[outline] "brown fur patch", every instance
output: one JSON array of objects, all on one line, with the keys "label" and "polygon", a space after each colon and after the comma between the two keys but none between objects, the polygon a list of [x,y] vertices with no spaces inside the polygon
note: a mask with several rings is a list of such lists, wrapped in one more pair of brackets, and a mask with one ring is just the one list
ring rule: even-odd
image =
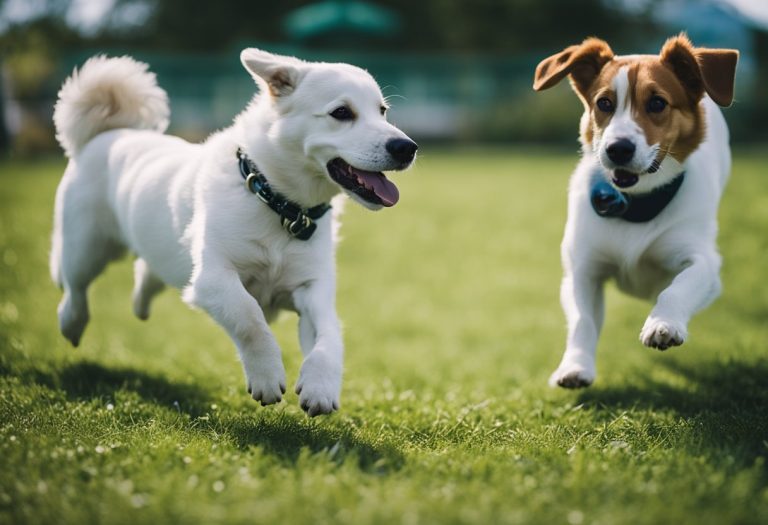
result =
[{"label": "brown fur patch", "polygon": [[[669,154],[682,163],[698,146],[704,138],[705,128],[703,109],[699,104],[700,98],[694,102],[691,93],[671,71],[662,65],[659,60],[652,59],[638,64],[630,69],[630,81],[633,113],[633,117],[643,130],[648,144],[660,144],[660,154],[656,161],[662,161],[666,154]],[[662,112],[652,113],[647,111],[648,103],[653,96],[659,96],[667,102],[667,106]]]},{"label": "brown fur patch", "polygon": [[270,92],[274,97],[283,96],[289,94],[294,88],[294,81],[289,72],[284,69],[276,69],[269,78],[268,83]]},{"label": "brown fur patch", "polygon": [[[704,136],[703,110],[698,103],[701,97],[695,101],[690,91],[671,70],[663,65],[657,56],[642,56],[629,58],[618,58],[607,65],[587,91],[584,98],[589,104],[591,130],[582,130],[585,139],[591,142],[595,135],[600,135],[610,122],[613,114],[600,111],[595,105],[598,99],[607,96],[616,106],[618,97],[613,88],[613,80],[622,67],[627,67],[630,100],[633,120],[641,127],[649,144],[659,144],[661,151],[658,161],[661,161],[666,154],[670,154],[681,163],[698,147]],[[652,113],[647,110],[649,100],[655,96],[659,96],[667,102],[667,107],[659,113]]]},{"label": "brown fur patch", "polygon": [[721,49],[695,48],[686,35],[682,34],[666,40],[660,54],[660,59],[663,64],[672,69],[693,96],[699,100],[705,91],[720,106],[728,106],[733,102],[735,71],[739,55],[737,50]]},{"label": "brown fur patch", "polygon": [[579,45],[570,46],[561,52],[551,56],[539,63],[535,71],[533,88],[537,91],[550,88],[558,83],[569,74],[572,83],[578,92],[588,88],[605,64],[613,58],[613,52],[605,41],[595,38],[588,38]]}]

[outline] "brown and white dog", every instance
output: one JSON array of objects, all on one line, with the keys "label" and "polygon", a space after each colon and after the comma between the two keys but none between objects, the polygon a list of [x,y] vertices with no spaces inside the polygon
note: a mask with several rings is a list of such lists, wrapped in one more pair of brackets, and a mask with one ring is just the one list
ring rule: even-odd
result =
[{"label": "brown and white dog", "polygon": [[659,55],[616,56],[606,42],[592,37],[542,61],[535,70],[534,90],[548,89],[567,77],[586,109],[579,124],[583,156],[571,178],[568,201],[568,217],[561,249],[564,272],[560,299],[568,321],[567,345],[561,363],[551,377],[550,384],[570,388],[589,386],[596,377],[595,353],[604,315],[603,284],[613,278],[622,291],[656,302],[639,335],[644,345],[662,350],[685,342],[690,316],[712,302],[720,293],[719,272],[721,261],[716,245],[718,203],[730,172],[731,158],[727,125],[717,105],[728,106],[732,104],[737,50],[695,48],[684,34],[667,40]]}]

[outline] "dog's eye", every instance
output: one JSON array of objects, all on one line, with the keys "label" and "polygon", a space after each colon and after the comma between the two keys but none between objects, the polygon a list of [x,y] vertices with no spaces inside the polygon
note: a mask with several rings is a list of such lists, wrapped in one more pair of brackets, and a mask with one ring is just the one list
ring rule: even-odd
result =
[{"label": "dog's eye", "polygon": [[667,101],[658,95],[653,95],[649,100],[647,104],[647,111],[650,113],[659,113],[663,111],[668,105]]},{"label": "dog's eye", "polygon": [[597,108],[601,111],[607,113],[612,113],[614,109],[613,103],[610,99],[606,97],[601,97],[603,98],[598,99],[596,103]]},{"label": "dog's eye", "polygon": [[380,112],[383,117],[386,113],[387,109],[387,107],[382,105],[380,108]]},{"label": "dog's eye", "polygon": [[347,121],[354,120],[355,114],[348,106],[344,105],[338,107],[331,112],[330,111],[330,116],[337,120],[342,121]]}]

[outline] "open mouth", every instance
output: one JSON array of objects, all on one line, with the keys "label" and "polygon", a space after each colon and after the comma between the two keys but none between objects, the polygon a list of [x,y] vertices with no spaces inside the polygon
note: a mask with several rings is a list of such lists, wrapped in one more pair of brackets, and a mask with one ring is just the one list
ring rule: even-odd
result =
[{"label": "open mouth", "polygon": [[330,176],[336,183],[369,203],[390,207],[397,203],[399,199],[399,192],[396,186],[381,172],[373,172],[355,168],[340,158],[336,158],[328,162],[327,169]]},{"label": "open mouth", "polygon": [[[640,174],[621,169],[614,169],[612,176],[612,180],[615,185],[620,188],[628,188],[634,186],[639,180]],[[657,172],[660,167],[660,163],[658,160],[654,159],[650,166],[642,174],[652,174]]]},{"label": "open mouth", "polygon": [[634,186],[639,180],[639,175],[625,170],[619,169],[613,170],[612,179],[613,183],[620,188],[628,188]]}]

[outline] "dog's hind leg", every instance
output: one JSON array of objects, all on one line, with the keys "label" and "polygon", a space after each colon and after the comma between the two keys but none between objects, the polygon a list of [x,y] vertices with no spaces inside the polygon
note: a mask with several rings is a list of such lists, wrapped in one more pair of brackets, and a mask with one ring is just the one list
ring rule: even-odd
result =
[{"label": "dog's hind leg", "polygon": [[63,205],[62,201],[64,192],[60,190],[56,194],[54,213],[54,220],[51,251],[49,258],[49,269],[51,278],[56,285],[61,289],[63,286],[61,274],[62,244],[63,243],[62,222]]},{"label": "dog's hind leg", "polygon": [[63,288],[64,294],[58,308],[58,315],[61,332],[74,346],[78,346],[83,332],[89,320],[89,313],[87,297],[87,291],[90,284],[103,270],[108,263],[121,253],[119,247],[105,239],[101,239],[96,236],[87,237],[89,228],[85,227],[77,234],[76,239],[68,239],[66,233],[63,240],[61,266],[61,284]]},{"label": "dog's hind leg", "polygon": [[162,281],[152,274],[146,262],[138,257],[134,263],[134,285],[132,299],[133,311],[137,318],[144,320],[148,319],[150,311],[150,303],[155,296],[164,289],[165,285]]},{"label": "dog's hind leg", "polygon": [[61,332],[74,346],[78,345],[89,318],[87,291],[90,284],[103,270],[108,263],[121,255],[123,251],[122,246],[114,240],[111,230],[114,219],[103,203],[99,206],[96,200],[89,198],[94,195],[83,188],[73,188],[72,177],[65,176],[57,193],[57,205],[61,203],[60,213],[56,213],[54,230],[55,234],[51,270],[64,292],[63,297],[58,307],[58,317]]}]

